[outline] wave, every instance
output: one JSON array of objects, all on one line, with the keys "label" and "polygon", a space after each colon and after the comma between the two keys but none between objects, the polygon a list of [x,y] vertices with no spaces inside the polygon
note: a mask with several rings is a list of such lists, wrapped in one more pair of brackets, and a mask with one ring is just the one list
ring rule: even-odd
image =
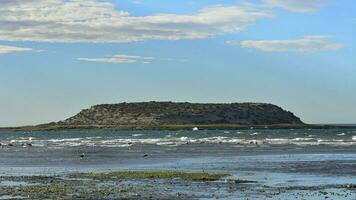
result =
[{"label": "wave", "polygon": [[53,139],[47,140],[50,142],[65,142],[80,141],[84,139],[85,138],[69,138],[65,139]]},{"label": "wave", "polygon": [[[253,138],[217,136],[211,137],[186,137],[188,136],[179,137],[170,135],[170,137],[165,136],[158,138],[121,137],[93,137],[52,139],[46,139],[32,138],[31,142],[34,147],[68,147],[87,146],[110,147],[130,147],[134,145],[148,145],[171,146],[177,146],[189,144],[222,144],[245,145],[291,145],[306,146],[319,145],[342,146],[356,145],[356,136],[353,136],[350,140],[317,138],[312,137],[274,138],[257,139]],[[11,138],[12,139],[2,143],[5,144],[11,143],[15,146],[21,146],[21,144],[27,142],[29,138],[19,138],[15,139]]]},{"label": "wave", "polygon": [[139,137],[144,135],[142,134],[134,134],[131,136],[135,137]]}]

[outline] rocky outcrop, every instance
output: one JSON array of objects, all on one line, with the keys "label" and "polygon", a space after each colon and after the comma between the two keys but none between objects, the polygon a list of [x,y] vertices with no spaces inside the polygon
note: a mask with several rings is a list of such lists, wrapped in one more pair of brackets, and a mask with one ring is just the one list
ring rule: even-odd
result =
[{"label": "rocky outcrop", "polygon": [[163,102],[143,102],[141,103],[131,103],[109,104],[96,105],[82,111],[76,115],[65,120],[57,123],[57,125],[66,126],[119,126],[125,125],[140,126],[163,125],[212,124],[227,124],[250,125],[262,125],[285,124],[303,124],[301,120],[292,113],[272,104],[258,103],[234,103],[228,104],[206,103],[185,103]]}]

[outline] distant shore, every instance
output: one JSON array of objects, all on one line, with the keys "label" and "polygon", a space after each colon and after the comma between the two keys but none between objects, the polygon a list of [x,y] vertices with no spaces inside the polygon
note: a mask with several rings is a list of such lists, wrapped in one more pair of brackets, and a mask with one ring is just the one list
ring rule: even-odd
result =
[{"label": "distant shore", "polygon": [[227,130],[250,129],[334,129],[336,128],[341,129],[356,128],[356,125],[344,125],[314,124],[284,124],[262,125],[250,125],[228,124],[195,124],[173,125],[149,125],[145,126],[125,125],[119,125],[121,126],[113,125],[94,125],[90,126],[86,125],[66,126],[53,125],[49,124],[43,125],[30,126],[12,127],[0,127],[0,131],[64,131],[69,130],[73,131],[94,130],[122,131],[147,130],[191,130],[196,127],[200,130]]}]

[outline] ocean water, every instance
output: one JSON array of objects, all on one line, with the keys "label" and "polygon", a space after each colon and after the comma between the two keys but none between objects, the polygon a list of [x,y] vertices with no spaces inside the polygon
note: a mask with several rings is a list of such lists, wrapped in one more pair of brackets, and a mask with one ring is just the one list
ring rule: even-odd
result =
[{"label": "ocean water", "polygon": [[[199,157],[215,157],[220,158],[230,156],[263,155],[270,160],[274,160],[265,156],[278,154],[323,153],[335,154],[339,152],[346,155],[353,154],[356,148],[356,129],[307,129],[273,130],[267,129],[265,130],[237,130],[163,131],[69,131],[47,132],[0,132],[0,165],[13,166],[56,166],[64,165],[68,166],[83,165],[109,165],[118,163],[143,162],[152,159],[157,159],[163,162],[167,159]],[[78,159],[80,154],[85,154],[86,160]],[[141,159],[141,156],[147,154],[150,159]]]},{"label": "ocean water", "polygon": [[[258,130],[251,129],[246,130],[152,131],[67,131],[45,132],[0,132],[0,176],[45,175],[65,174],[75,172],[84,172],[122,170],[164,170],[217,172],[230,173],[232,178],[256,181],[261,188],[270,187],[274,189],[287,186],[296,187],[324,186],[342,184],[356,184],[356,129],[304,129],[274,130],[266,129]],[[240,195],[249,195],[238,192],[222,194],[227,199],[234,199]],[[356,199],[356,193],[352,192],[348,196],[341,199]],[[319,199],[313,196],[304,199]],[[335,189],[342,195],[343,190]],[[263,195],[255,198],[263,200]],[[183,191],[189,191],[189,188],[182,188]],[[278,197],[284,199],[285,193]],[[84,158],[79,157],[84,154]],[[298,196],[297,192],[294,196]]]},{"label": "ocean water", "polygon": [[15,146],[19,146],[24,143],[31,142],[34,147],[53,148],[78,147],[86,146],[107,147],[128,147],[136,145],[148,145],[171,146],[176,146],[190,144],[200,144],[204,143],[209,144],[223,143],[224,144],[247,145],[252,144],[267,145],[271,146],[276,145],[283,145],[310,146],[316,145],[339,146],[351,146],[356,145],[356,129],[307,129],[285,130],[273,130],[268,129],[264,130],[247,130],[203,131],[71,131],[49,132],[0,132],[0,143],[4,145],[12,143]]}]

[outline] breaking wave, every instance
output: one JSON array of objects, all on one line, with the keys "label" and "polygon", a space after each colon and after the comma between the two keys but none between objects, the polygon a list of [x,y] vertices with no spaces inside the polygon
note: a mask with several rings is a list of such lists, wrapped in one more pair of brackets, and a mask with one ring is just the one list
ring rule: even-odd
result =
[{"label": "breaking wave", "polygon": [[[223,144],[246,145],[297,145],[301,146],[320,145],[343,146],[356,145],[356,136],[353,136],[350,140],[330,139],[311,138],[309,137],[304,138],[300,137],[294,138],[274,138],[254,139],[250,139],[235,137],[218,136],[197,138],[183,136],[185,137],[173,137],[151,138],[123,137],[124,138],[112,137],[91,137],[75,138],[53,139],[44,139],[32,138],[31,143],[34,147],[66,147],[87,146],[110,147],[129,147],[135,145],[148,145],[171,146],[175,146],[191,144]],[[3,142],[4,145],[10,143],[15,146],[19,146],[26,142],[30,141],[24,138],[20,138]]]},{"label": "breaking wave", "polygon": [[132,146],[147,145],[155,145],[168,147],[173,146],[189,145],[194,144],[198,145],[211,144],[226,144],[238,146],[248,146],[250,147],[282,145],[312,146],[317,145],[342,146],[347,146],[356,145],[356,130],[316,130],[303,129],[299,130],[236,130],[214,131],[206,131],[202,130],[193,132],[191,131],[136,131],[132,132],[128,131],[108,132],[103,131],[93,132],[58,132],[58,134],[42,132],[33,133],[29,132],[4,134],[0,135],[0,146],[4,148],[9,147],[25,146],[57,148],[88,146],[93,147],[111,147],[128,148]]}]

